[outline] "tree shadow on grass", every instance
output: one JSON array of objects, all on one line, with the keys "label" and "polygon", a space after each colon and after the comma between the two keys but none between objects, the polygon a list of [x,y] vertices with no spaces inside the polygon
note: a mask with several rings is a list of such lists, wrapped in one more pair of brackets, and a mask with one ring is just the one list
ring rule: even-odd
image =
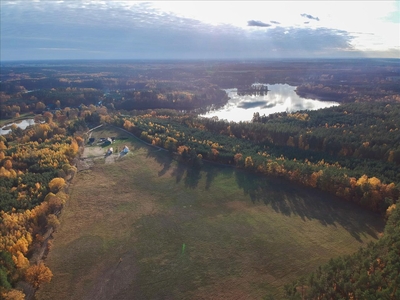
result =
[{"label": "tree shadow on grass", "polygon": [[190,166],[178,161],[177,159],[179,156],[170,152],[160,150],[156,150],[149,148],[148,150],[147,157],[151,157],[158,163],[163,167],[158,173],[159,178],[160,177],[166,174],[170,170],[172,170],[172,174],[176,179],[176,183],[179,183],[183,178],[185,186],[186,187],[193,189],[197,187],[200,180],[202,176],[201,174],[202,168],[198,168]]},{"label": "tree shadow on grass", "polygon": [[[172,169],[172,175],[176,177],[176,183],[179,183],[184,177],[184,182],[186,187],[193,189],[197,187],[198,183],[201,178],[200,168],[195,168],[188,166],[184,165],[183,163],[177,162],[176,158],[172,153],[164,151],[159,151],[152,149],[148,149],[147,157],[150,157],[156,160],[163,168],[158,172],[158,176],[160,177],[166,174],[170,170]],[[173,166],[174,161],[177,165]]]},{"label": "tree shadow on grass", "polygon": [[163,166],[162,171],[161,169],[158,173],[159,178],[160,177],[166,174],[169,169],[170,171],[172,160],[168,160],[170,161],[163,161],[162,166]]},{"label": "tree shadow on grass", "polygon": [[163,149],[158,148],[148,145],[142,144],[142,148],[145,148],[147,151],[147,158],[152,158],[163,167],[162,168],[158,173],[158,176],[162,176],[166,174],[171,168],[174,161],[174,157],[173,157],[172,153],[168,152]]},{"label": "tree shadow on grass", "polygon": [[179,183],[182,179],[184,175],[187,168],[187,167],[182,164],[178,164],[178,165],[174,170],[172,174],[174,175],[176,179],[176,183]]},{"label": "tree shadow on grass", "polygon": [[219,173],[218,168],[210,168],[208,172],[206,174],[206,182],[205,189],[208,190],[209,190],[210,187],[212,182],[220,172]]},{"label": "tree shadow on grass", "polygon": [[295,215],[301,217],[303,221],[312,220],[317,220],[325,226],[335,226],[339,225],[346,229],[354,238],[361,242],[361,237],[368,235],[374,238],[378,238],[376,232],[382,232],[384,227],[384,221],[380,216],[356,205],[324,192],[311,188],[304,187],[280,178],[273,178],[236,169],[229,166],[212,165],[208,163],[204,163],[201,169],[192,167],[179,162],[173,166],[172,163],[176,160],[172,153],[158,150],[148,146],[144,146],[148,149],[147,157],[153,157],[163,168],[158,172],[158,176],[164,176],[169,169],[173,168],[173,175],[178,183],[184,180],[185,187],[193,189],[197,188],[202,175],[205,174],[206,178],[205,190],[209,190],[215,178],[222,172],[227,174],[234,173],[238,185],[253,203],[263,203],[271,207],[277,212],[287,216]]},{"label": "tree shadow on grass", "polygon": [[346,229],[357,241],[361,242],[361,235],[368,235],[374,238],[378,238],[376,232],[382,232],[385,224],[380,216],[356,205],[356,204],[347,202],[337,197],[315,189],[304,187],[280,178],[272,178],[251,173],[240,170],[235,170],[236,181],[239,187],[243,189],[244,193],[249,196],[253,203],[263,203],[271,207],[276,211],[287,216],[295,215],[301,217],[302,220],[317,220],[325,226],[335,226],[339,225]]},{"label": "tree shadow on grass", "polygon": [[205,174],[205,190],[209,190],[212,184],[216,177],[222,173],[226,175],[232,175],[234,169],[232,166],[222,165],[217,166],[208,162],[204,162],[201,168],[189,166],[184,164],[180,163],[177,169],[181,171],[176,172],[179,174],[183,174],[186,169],[185,186],[191,188],[196,188],[199,182],[203,175],[201,174]]},{"label": "tree shadow on grass", "polygon": [[185,185],[185,187],[193,189],[197,187],[200,179],[201,179],[202,176],[199,168],[187,168],[186,172],[186,176],[184,181]]},{"label": "tree shadow on grass", "polygon": [[[200,168],[191,166],[178,162],[177,168],[174,165],[173,174],[176,178],[176,183],[178,183],[182,180],[186,170],[186,175],[184,181],[186,187],[192,188],[196,188],[201,178],[201,171],[206,172],[206,191],[210,188],[212,182],[219,172],[219,168],[211,165],[211,168],[204,167]],[[133,151],[143,149],[147,150],[147,158],[151,157],[157,161],[163,168],[158,172],[158,176],[160,177],[166,174],[172,167],[172,163],[177,161],[178,156],[164,149],[150,145],[145,143],[135,136],[130,133],[126,134],[130,136],[131,141],[135,146]],[[115,127],[114,129],[124,132],[119,128]]]}]

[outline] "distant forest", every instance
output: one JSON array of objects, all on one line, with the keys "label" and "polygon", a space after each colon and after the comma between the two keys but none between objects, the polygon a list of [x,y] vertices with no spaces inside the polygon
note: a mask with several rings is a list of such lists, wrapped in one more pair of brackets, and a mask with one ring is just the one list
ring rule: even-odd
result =
[{"label": "distant forest", "polygon": [[0,76],[0,118],[11,118],[17,113],[22,114],[31,111],[41,112],[43,106],[52,109],[56,108],[73,107],[100,103],[108,108],[122,110],[167,108],[181,110],[205,109],[209,106],[220,106],[225,104],[228,99],[221,89],[232,88],[247,91],[253,82],[272,84],[277,83],[286,83],[297,87],[296,92],[301,96],[344,103],[363,102],[400,102],[400,74],[398,60],[366,59],[352,60],[279,61],[267,61],[235,63],[231,62],[145,62],[139,63],[121,62],[77,62],[73,63],[57,62],[40,64],[14,63],[3,64]]}]

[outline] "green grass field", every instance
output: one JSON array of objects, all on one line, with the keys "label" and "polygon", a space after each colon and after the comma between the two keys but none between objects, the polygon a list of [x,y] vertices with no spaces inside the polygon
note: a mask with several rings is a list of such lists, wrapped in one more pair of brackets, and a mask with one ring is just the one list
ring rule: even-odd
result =
[{"label": "green grass field", "polygon": [[[54,275],[52,282],[42,287],[37,294],[37,299],[206,299],[261,299],[268,295],[282,299],[284,285],[314,270],[321,264],[339,255],[352,253],[370,241],[376,240],[383,229],[383,221],[377,216],[348,203],[311,189],[306,189],[280,180],[263,177],[226,167],[204,165],[201,171],[187,168],[171,159],[168,153],[147,146],[132,138],[118,141],[115,146],[121,149],[125,143],[132,149],[126,156],[116,159],[114,163],[107,163],[101,158],[96,160],[92,169],[78,172],[70,188],[71,198],[62,211],[60,226],[55,234],[54,245],[47,258],[47,263]],[[92,134],[97,137],[118,136],[118,132],[101,128]]]}]

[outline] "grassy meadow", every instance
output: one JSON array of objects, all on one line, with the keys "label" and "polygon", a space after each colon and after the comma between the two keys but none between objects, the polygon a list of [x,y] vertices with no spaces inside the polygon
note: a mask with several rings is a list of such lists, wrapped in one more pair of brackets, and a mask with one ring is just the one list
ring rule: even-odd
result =
[{"label": "grassy meadow", "polygon": [[99,299],[262,299],[267,296],[282,299],[284,285],[314,270],[321,264],[338,255],[354,253],[359,247],[377,239],[384,225],[380,217],[329,195],[294,185],[284,181],[259,176],[232,168],[205,164],[201,170],[191,169],[173,160],[168,153],[148,146],[118,130],[100,128],[93,133],[93,137],[115,136],[120,139],[112,146],[120,152],[125,144],[131,149],[129,153],[110,162],[101,157],[95,160],[91,169],[78,172],[69,189],[71,196],[61,215],[61,223],[54,236],[53,246],[47,258],[47,263],[54,275],[51,283],[43,286],[36,295],[37,299]]}]

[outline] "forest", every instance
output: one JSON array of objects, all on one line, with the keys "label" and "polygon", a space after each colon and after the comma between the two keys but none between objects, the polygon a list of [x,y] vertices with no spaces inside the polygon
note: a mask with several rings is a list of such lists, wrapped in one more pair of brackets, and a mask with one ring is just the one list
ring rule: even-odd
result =
[{"label": "forest", "polygon": [[228,100],[222,89],[235,87],[246,92],[255,81],[268,84],[286,83],[297,87],[298,95],[343,103],[374,102],[400,102],[398,60],[382,59],[337,60],[271,61],[228,62],[211,61],[206,63],[193,61],[168,61],[162,62],[142,61],[138,62],[122,61],[99,61],[57,62],[39,64],[31,63],[3,63],[0,78],[0,118],[5,119],[31,111],[40,112],[46,109],[73,108],[83,104],[85,106],[101,104],[109,109],[125,110],[167,108],[181,110],[207,109],[208,106],[221,106]]},{"label": "forest", "polygon": [[400,221],[400,210],[393,207],[389,211],[389,218],[386,225],[384,234],[378,242],[369,244],[366,248],[362,248],[356,253],[350,256],[340,257],[330,260],[328,264],[320,267],[308,277],[300,279],[291,285],[286,285],[286,290],[288,299],[398,299],[400,296],[400,292],[399,288],[400,284],[399,272],[400,268],[400,258],[399,254],[400,246],[400,229],[398,225]]},{"label": "forest", "polygon": [[[367,103],[357,105],[347,104],[324,110],[301,113],[272,115],[269,122],[264,123],[256,122],[251,123],[216,121],[212,119],[191,117],[184,114],[176,116],[163,114],[159,116],[155,110],[149,114],[122,118],[113,121],[114,125],[121,126],[150,143],[178,153],[183,161],[196,164],[196,157],[215,162],[232,165],[265,174],[283,177],[302,184],[330,192],[347,200],[355,202],[377,212],[384,213],[389,206],[395,203],[399,195],[399,139],[398,130],[400,115],[399,107],[391,108],[390,104],[372,104]],[[367,122],[360,120],[357,114],[368,116]],[[378,133],[369,133],[370,128],[376,128]],[[349,134],[345,136],[346,128]]]},{"label": "forest", "polygon": [[11,288],[19,281],[23,279],[30,284],[34,290],[38,289],[42,283],[51,281],[52,271],[41,262],[37,265],[35,256],[39,252],[49,250],[50,244],[44,243],[59,223],[58,218],[64,203],[68,198],[68,194],[65,189],[68,181],[73,177],[77,170],[74,161],[78,153],[79,148],[83,143],[83,139],[79,136],[74,136],[72,129],[67,127],[65,122],[61,125],[53,119],[53,115],[48,112],[43,115],[43,123],[39,123],[24,131],[13,125],[10,133],[5,136],[0,136],[0,157],[1,161],[0,176],[0,201],[1,215],[0,230],[1,234],[0,243],[0,257],[1,261],[0,274],[1,291],[6,299],[18,299],[19,291]]},{"label": "forest", "polygon": [[[10,132],[0,136],[0,295],[6,299],[23,299],[23,295],[15,286],[23,279],[35,290],[52,278],[51,270],[42,262],[38,263],[37,252],[47,253],[51,247],[47,240],[59,223],[58,218],[68,197],[68,186],[77,171],[76,165],[80,152],[87,142],[87,130],[99,124],[109,124],[127,131],[149,144],[168,150],[175,159],[194,168],[201,168],[204,163],[222,164],[265,175],[281,177],[291,182],[324,191],[377,213],[388,219],[386,229],[379,241],[350,256],[333,259],[306,278],[302,278],[285,288],[289,299],[331,299],[342,298],[365,299],[374,295],[387,299],[398,299],[399,295],[400,244],[398,224],[400,213],[396,206],[400,196],[400,89],[398,83],[400,69],[398,61],[374,60],[325,60],[292,62],[212,62],[208,63],[188,62],[77,62],[69,64],[55,63],[46,65],[12,64],[2,65],[0,88],[0,125],[31,115],[35,120],[35,125],[22,129],[15,125],[10,126]],[[200,112],[226,104],[228,97],[223,89],[235,87],[245,92],[254,81],[297,85],[297,94],[328,100],[334,100],[342,104],[326,109],[275,113],[267,116],[255,113],[251,122],[235,122],[199,117]]]}]

